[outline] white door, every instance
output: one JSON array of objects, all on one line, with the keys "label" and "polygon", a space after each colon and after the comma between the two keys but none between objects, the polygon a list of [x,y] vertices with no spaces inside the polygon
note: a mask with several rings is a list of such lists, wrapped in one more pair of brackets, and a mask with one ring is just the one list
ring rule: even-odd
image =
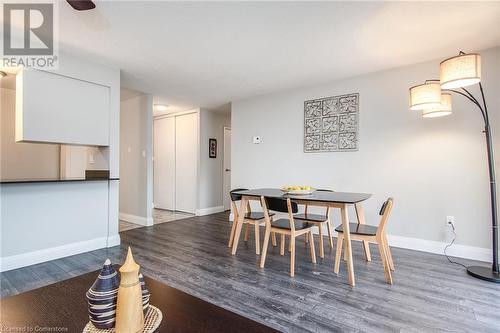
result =
[{"label": "white door", "polygon": [[229,193],[231,189],[231,129],[226,127],[224,129],[223,166],[223,204],[225,210],[231,210],[231,204],[229,196]]},{"label": "white door", "polygon": [[175,210],[175,150],[175,116],[168,118],[163,118],[154,120],[153,137],[154,135],[153,150],[153,166],[154,188],[154,207],[162,209]]},{"label": "white door", "polygon": [[196,209],[197,199],[197,176],[198,132],[198,114],[192,113],[175,117],[175,157],[176,172],[175,195],[175,210],[194,214]]}]

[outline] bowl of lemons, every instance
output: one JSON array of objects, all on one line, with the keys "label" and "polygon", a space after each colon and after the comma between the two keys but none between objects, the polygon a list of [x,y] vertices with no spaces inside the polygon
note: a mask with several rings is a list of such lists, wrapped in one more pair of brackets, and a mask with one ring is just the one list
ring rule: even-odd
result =
[{"label": "bowl of lemons", "polygon": [[310,186],[300,186],[295,185],[291,186],[285,186],[281,189],[287,194],[296,195],[308,195],[312,194],[315,190]]}]

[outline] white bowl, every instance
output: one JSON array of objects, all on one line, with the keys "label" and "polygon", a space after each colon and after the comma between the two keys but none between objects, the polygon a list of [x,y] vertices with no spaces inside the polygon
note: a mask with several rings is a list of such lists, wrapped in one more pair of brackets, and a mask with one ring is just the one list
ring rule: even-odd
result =
[{"label": "white bowl", "polygon": [[283,190],[286,194],[293,195],[309,195],[316,191],[315,189],[307,190],[284,190],[283,188],[282,192]]}]

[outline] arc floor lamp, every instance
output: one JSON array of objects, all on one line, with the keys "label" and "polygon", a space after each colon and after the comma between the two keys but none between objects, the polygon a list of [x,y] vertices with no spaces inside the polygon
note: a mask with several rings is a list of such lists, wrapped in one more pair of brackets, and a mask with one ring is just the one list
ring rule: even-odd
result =
[{"label": "arc floor lamp", "polygon": [[[486,139],[487,153],[490,183],[490,192],[491,206],[493,257],[492,267],[476,266],[471,266],[467,267],[467,272],[471,275],[477,278],[493,282],[500,283],[500,278],[498,258],[498,230],[495,175],[491,128],[483,88],[481,82],[481,58],[479,54],[467,54],[461,51],[458,56],[452,57],[445,60],[440,63],[440,80],[428,80],[423,84],[409,88],[409,105],[411,110],[418,110],[422,111],[422,116],[427,118],[445,116],[451,114],[452,110],[452,102],[451,95],[452,93],[460,95],[466,98],[476,106],[481,114],[484,121],[485,127],[484,131]],[[481,95],[481,100],[479,100],[470,92],[465,87],[469,86],[478,84]]]}]

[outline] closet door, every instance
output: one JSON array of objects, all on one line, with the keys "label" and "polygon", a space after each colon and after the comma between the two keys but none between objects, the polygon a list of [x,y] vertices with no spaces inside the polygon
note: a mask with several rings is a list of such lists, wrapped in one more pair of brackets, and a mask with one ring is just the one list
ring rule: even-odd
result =
[{"label": "closet door", "polygon": [[175,138],[175,163],[176,167],[175,202],[176,210],[195,214],[197,199],[197,172],[198,132],[198,115],[194,113],[174,117],[176,125]]},{"label": "closet door", "polygon": [[154,192],[154,204],[155,208],[171,210],[175,210],[175,136],[175,116],[168,118],[163,118],[154,120],[153,134],[154,138],[153,146],[154,150],[153,154]]}]

